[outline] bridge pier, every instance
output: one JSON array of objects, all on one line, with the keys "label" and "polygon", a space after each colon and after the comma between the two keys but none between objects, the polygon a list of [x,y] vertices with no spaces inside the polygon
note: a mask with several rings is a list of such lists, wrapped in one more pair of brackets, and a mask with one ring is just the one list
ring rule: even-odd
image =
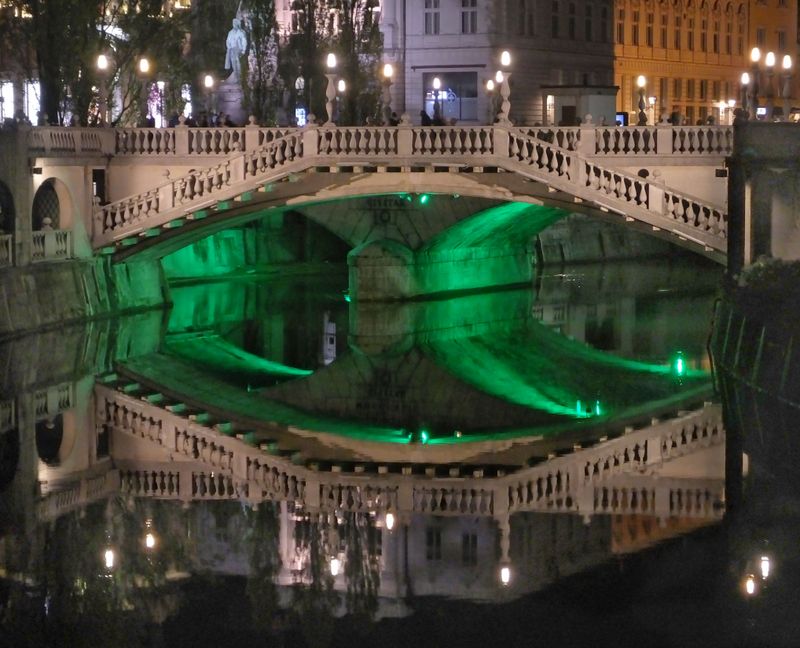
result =
[{"label": "bridge pier", "polygon": [[498,249],[488,248],[456,248],[416,253],[399,242],[381,239],[355,248],[348,256],[349,283],[351,298],[361,301],[387,301],[407,299],[451,291],[466,291],[531,282],[533,258],[530,245]]}]

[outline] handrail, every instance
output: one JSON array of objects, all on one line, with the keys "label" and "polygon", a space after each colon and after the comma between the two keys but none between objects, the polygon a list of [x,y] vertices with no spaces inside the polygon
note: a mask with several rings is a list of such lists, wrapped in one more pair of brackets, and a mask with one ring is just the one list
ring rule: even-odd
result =
[{"label": "handrail", "polygon": [[577,152],[557,146],[519,129],[508,130],[496,127],[324,127],[290,131],[268,142],[257,150],[241,152],[219,163],[171,180],[155,188],[104,206],[96,214],[93,244],[98,247],[150,228],[163,225],[190,212],[242,194],[265,182],[277,180],[294,171],[302,171],[317,165],[378,164],[389,166],[414,166],[446,164],[459,167],[478,166],[498,166],[530,176],[582,199],[595,202],[602,208],[629,215],[692,240],[710,249],[722,251],[726,248],[726,216],[722,208],[682,192],[673,191],[660,182],[599,165]]}]

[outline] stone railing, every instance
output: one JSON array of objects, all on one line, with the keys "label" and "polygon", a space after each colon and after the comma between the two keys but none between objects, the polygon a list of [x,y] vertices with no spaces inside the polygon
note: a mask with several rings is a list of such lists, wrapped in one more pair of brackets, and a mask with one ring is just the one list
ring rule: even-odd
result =
[{"label": "stone railing", "polygon": [[62,260],[72,258],[73,254],[72,241],[72,230],[41,230],[32,232],[32,243],[31,260],[34,262]]},{"label": "stone railing", "polygon": [[264,452],[243,439],[225,435],[219,428],[208,428],[187,416],[182,416],[101,384],[95,385],[96,427],[131,436],[160,447],[175,459],[173,463],[132,470],[121,466],[124,490],[133,494],[186,499],[290,500],[311,509],[360,511],[389,509],[410,513],[489,516],[522,511],[573,511],[591,514],[595,509],[595,489],[620,476],[653,472],[665,461],[724,441],[720,407],[712,406],[654,425],[512,474],[490,478],[481,476],[436,478],[394,473],[348,473],[319,471]]},{"label": "stone railing", "polygon": [[[623,214],[676,234],[711,250],[724,251],[726,247],[726,217],[721,208],[687,195],[671,191],[658,181],[633,175],[589,161],[580,154],[554,145],[515,129],[456,127],[400,127],[309,128],[292,132],[269,142],[257,150],[240,153],[212,166],[198,170],[142,193],[104,206],[95,215],[93,245],[98,247],[185,216],[190,213],[240,196],[263,184],[315,166],[367,166],[402,167],[447,165],[455,168],[498,167],[527,176],[586,201],[593,201],[602,209]],[[586,130],[581,137],[581,148],[589,141]]]},{"label": "stone railing", "polygon": [[[254,151],[274,140],[303,130],[289,127],[267,128],[251,125],[242,127],[108,128],[37,127],[30,129],[29,140],[30,153],[54,156],[226,156],[245,151]],[[673,126],[665,123],[652,126],[610,127],[585,124],[578,127],[512,127],[509,131],[539,140],[559,148],[580,153],[585,157],[633,157],[658,156],[663,164],[671,164],[677,159],[689,161],[697,158],[726,157],[732,153],[733,130],[731,126]],[[413,153],[435,151],[452,153],[459,149],[476,153],[492,153],[491,134],[498,128],[491,126],[456,126],[413,129]],[[323,152],[327,141],[332,152],[339,150],[352,153],[389,152],[402,136],[403,127],[343,127],[339,128],[321,128],[319,150]]]},{"label": "stone railing", "polygon": [[46,156],[102,156],[115,154],[115,129],[70,127],[37,127],[29,129],[28,144],[31,154],[40,154]]},{"label": "stone railing", "polygon": [[5,267],[13,265],[13,254],[14,238],[13,234],[0,234],[0,267]]}]

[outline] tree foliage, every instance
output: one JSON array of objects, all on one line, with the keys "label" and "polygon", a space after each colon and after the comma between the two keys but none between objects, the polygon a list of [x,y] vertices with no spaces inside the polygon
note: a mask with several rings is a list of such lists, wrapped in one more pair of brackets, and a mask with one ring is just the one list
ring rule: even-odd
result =
[{"label": "tree foliage", "polygon": [[[11,0],[19,17],[7,25],[9,33],[18,39],[24,75],[29,79],[38,79],[40,84],[40,106],[49,123],[64,123],[67,114],[75,115],[83,125],[89,122],[92,109],[95,105],[101,80],[96,64],[97,56],[104,52],[111,62],[110,78],[105,80],[110,91],[120,87],[122,100],[116,112],[122,114],[123,120],[130,120],[140,93],[140,83],[154,79],[137,79],[134,66],[140,56],[145,55],[155,64],[159,79],[170,82],[185,76],[183,56],[186,22],[183,12],[168,15],[164,13],[162,0],[128,0],[127,4],[103,0],[96,2],[82,0]],[[179,88],[181,83],[172,83]]]}]

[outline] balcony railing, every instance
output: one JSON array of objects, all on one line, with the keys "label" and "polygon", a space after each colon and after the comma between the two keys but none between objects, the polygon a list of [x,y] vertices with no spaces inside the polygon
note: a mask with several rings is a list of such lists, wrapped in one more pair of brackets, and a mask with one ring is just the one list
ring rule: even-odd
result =
[{"label": "balcony railing", "polygon": [[32,237],[32,249],[31,260],[34,262],[39,262],[61,260],[72,258],[73,255],[72,234],[71,230],[51,230],[47,231],[34,231]]}]

